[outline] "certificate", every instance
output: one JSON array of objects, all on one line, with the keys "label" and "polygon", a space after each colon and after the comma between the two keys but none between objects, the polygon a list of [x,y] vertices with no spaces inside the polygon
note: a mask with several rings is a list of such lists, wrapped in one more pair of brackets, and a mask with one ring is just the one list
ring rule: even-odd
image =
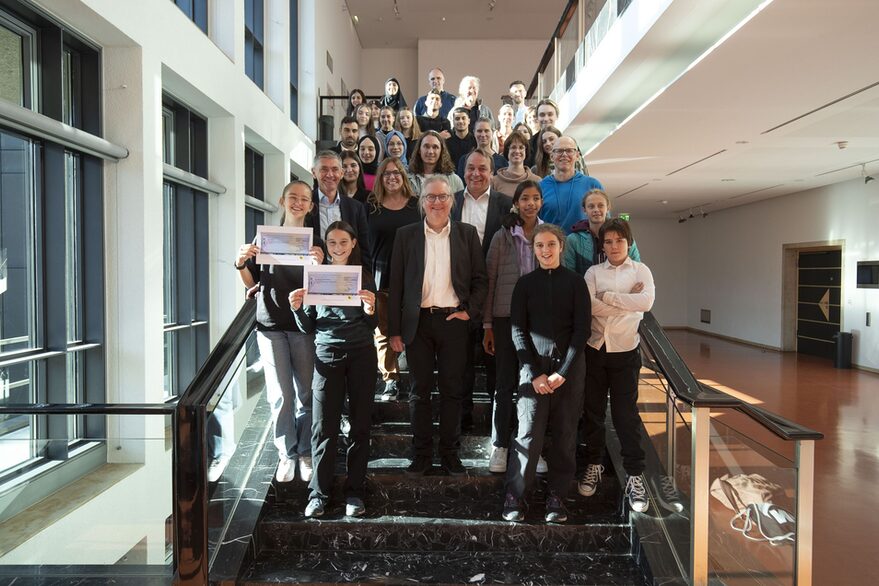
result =
[{"label": "certificate", "polygon": [[362,267],[358,265],[316,265],[304,267],[304,284],[307,290],[303,302],[306,305],[358,306],[362,303],[358,292],[361,288]]},{"label": "certificate", "polygon": [[259,225],[257,229],[256,244],[260,250],[256,257],[256,264],[279,265],[308,265],[313,263],[310,253],[313,240],[313,229],[306,227],[291,227]]}]

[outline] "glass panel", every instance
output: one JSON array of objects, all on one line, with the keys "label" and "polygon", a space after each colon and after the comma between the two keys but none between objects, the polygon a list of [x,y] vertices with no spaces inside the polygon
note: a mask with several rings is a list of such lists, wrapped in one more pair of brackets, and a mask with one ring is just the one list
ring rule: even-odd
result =
[{"label": "glass panel", "polygon": [[[794,547],[797,476],[792,454],[793,442],[783,442],[739,412],[724,410],[712,419],[710,465],[710,480],[717,483],[710,500],[709,519],[709,569],[711,576],[730,586],[743,586],[757,583],[769,585],[794,585]],[[751,502],[771,502],[774,506],[771,511],[762,512],[757,508],[746,509],[744,513],[730,509],[719,497],[722,484],[739,494],[745,505]],[[770,483],[765,493],[742,486],[743,474],[756,481]],[[773,538],[775,545],[766,538]]]},{"label": "glass panel", "polygon": [[165,182],[163,186],[164,210],[163,235],[163,255],[166,260],[163,270],[164,285],[163,289],[164,299],[164,324],[168,325],[177,323],[177,315],[175,299],[176,281],[176,234],[175,194],[173,186]]},{"label": "glass panel", "polygon": [[[170,419],[163,415],[139,416],[127,415],[106,418],[108,433],[70,451],[65,468],[74,471],[76,479],[69,483],[61,479],[59,474],[44,474],[18,480],[17,497],[0,507],[0,576],[22,572],[19,565],[38,565],[41,572],[61,576],[70,571],[97,576],[141,575],[170,576],[171,564],[172,468],[172,449]],[[35,450],[33,439],[2,436],[0,440],[0,453],[29,453]],[[72,437],[43,442],[53,451],[65,452]],[[34,497],[28,502],[27,495],[49,495],[44,498]]]},{"label": "glass panel", "polygon": [[81,321],[82,291],[81,262],[80,244],[81,226],[80,213],[81,209],[79,173],[80,161],[79,155],[69,152],[65,152],[65,215],[66,219],[65,246],[66,315],[67,337],[68,342],[75,342],[81,339]]},{"label": "glass panel", "polygon": [[173,166],[175,165],[174,138],[174,112],[167,108],[163,108],[162,117],[163,143],[163,162]]},{"label": "glass panel", "polygon": [[32,146],[31,141],[0,131],[0,252],[0,257],[6,256],[5,274],[0,293],[0,355],[15,351],[33,348],[38,344],[35,319],[37,292],[34,276],[35,270],[35,220],[33,189],[33,169]]},{"label": "glass panel", "polygon": [[23,66],[23,40],[22,36],[0,25],[0,99],[11,102],[20,106],[24,106],[24,86],[25,82]]},{"label": "glass panel", "polygon": [[[80,352],[71,352],[66,354],[66,402],[71,404],[81,402],[80,400],[84,394],[82,391],[82,356]],[[81,438],[79,421],[80,417],[71,414],[68,418],[67,428],[69,431],[71,442]]]},{"label": "glass panel", "polygon": [[177,394],[177,380],[176,374],[177,358],[177,337],[176,332],[164,332],[164,397],[168,398]]},{"label": "glass panel", "polygon": [[[35,456],[35,446],[31,441],[34,436],[34,423],[33,418],[27,415],[9,414],[0,414],[0,475],[12,468],[26,462]],[[0,405],[23,404],[34,402],[35,398],[33,368],[33,363],[22,363],[0,368]]]}]

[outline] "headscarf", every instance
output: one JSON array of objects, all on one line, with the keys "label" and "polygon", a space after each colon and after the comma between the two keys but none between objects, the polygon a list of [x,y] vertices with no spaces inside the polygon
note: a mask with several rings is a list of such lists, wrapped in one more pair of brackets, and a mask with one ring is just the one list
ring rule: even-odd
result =
[{"label": "headscarf", "polygon": [[408,151],[408,143],[404,135],[399,130],[392,130],[385,135],[384,150],[386,157],[390,157],[391,155],[388,147],[390,139],[394,136],[399,137],[403,144],[403,154],[399,157],[404,166],[408,167],[407,153]]},{"label": "headscarf", "polygon": [[372,142],[376,152],[375,159],[370,163],[368,163],[361,161],[361,169],[363,174],[375,175],[377,172],[377,168],[383,151],[379,141],[373,136],[367,135],[360,138],[358,142],[358,156],[359,154],[359,147],[363,142],[368,140]]},{"label": "headscarf", "polygon": [[[380,106],[388,106],[394,109],[395,112],[401,108],[407,106],[407,103],[402,93],[402,89],[397,79],[392,76],[385,81],[385,90],[384,95],[380,102]],[[398,85],[398,93],[392,96],[387,93],[387,83],[393,81]]]}]

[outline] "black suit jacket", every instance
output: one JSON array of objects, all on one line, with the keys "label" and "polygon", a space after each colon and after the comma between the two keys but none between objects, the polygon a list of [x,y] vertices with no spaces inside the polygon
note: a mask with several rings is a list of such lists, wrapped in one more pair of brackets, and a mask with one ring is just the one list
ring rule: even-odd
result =
[{"label": "black suit jacket", "polygon": [[[369,273],[373,271],[372,259],[367,220],[366,209],[362,203],[338,192],[337,196],[340,201],[340,210],[341,220],[347,222],[355,229],[362,254],[362,264]],[[319,199],[321,195],[316,186],[313,191],[313,208],[309,215],[316,231],[320,233],[320,238],[323,242],[325,227],[320,225]]]},{"label": "black suit jacket", "polygon": [[[490,189],[489,194],[489,200],[485,226],[482,243],[483,257],[486,257],[489,249],[492,238],[497,230],[501,228],[501,218],[510,212],[512,205],[512,198],[496,190]],[[451,216],[454,221],[461,221],[464,201],[464,190],[455,193],[455,205],[452,210]]]},{"label": "black suit jacket", "polygon": [[[391,263],[391,270],[388,306],[388,336],[401,335],[405,344],[411,344],[415,337],[420,315],[425,267],[424,261],[425,246],[424,221],[399,228],[395,237]],[[451,280],[461,308],[469,314],[471,323],[480,323],[482,309],[487,291],[487,276],[484,259],[479,242],[478,235],[474,227],[457,221],[452,221],[450,231],[450,246]]]}]

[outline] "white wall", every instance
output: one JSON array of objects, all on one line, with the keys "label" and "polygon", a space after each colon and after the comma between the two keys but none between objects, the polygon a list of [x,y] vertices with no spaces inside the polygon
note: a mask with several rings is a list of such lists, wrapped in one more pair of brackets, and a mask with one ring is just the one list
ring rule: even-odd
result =
[{"label": "white wall", "polygon": [[633,217],[631,223],[634,239],[638,246],[642,261],[651,269],[656,286],[656,299],[652,310],[658,321],[665,327],[678,327],[687,326],[688,239],[686,230],[674,220],[660,219],[648,219]]},{"label": "white wall", "polygon": [[418,95],[424,95],[428,89],[427,71],[436,65],[442,68],[446,78],[446,91],[456,95],[461,78],[466,75],[475,75],[481,79],[480,97],[495,113],[500,105],[500,96],[508,93],[510,81],[519,79],[529,84],[546,47],[546,40],[506,40],[420,40],[418,47]]},{"label": "white wall", "polygon": [[365,91],[367,95],[382,95],[384,91],[384,82],[390,77],[396,77],[400,83],[403,94],[409,106],[413,107],[418,97],[425,92],[420,91],[418,65],[418,52],[417,48],[389,49],[378,48],[376,49],[362,49],[361,54],[361,83],[359,87]]},{"label": "white wall", "polygon": [[[853,363],[870,368],[879,369],[879,326],[876,321],[879,310],[879,289],[856,289],[856,261],[879,259],[879,186],[855,180],[713,213],[706,218],[686,222],[689,248],[687,324],[692,327],[778,348],[782,347],[782,248],[784,244],[844,240],[842,307],[843,317],[842,330],[854,332]],[[700,308],[712,310],[712,324],[699,323]],[[865,328],[865,312],[872,312],[874,326]]]},{"label": "white wall", "polygon": [[[314,3],[316,12],[314,59],[314,71],[318,95],[341,95],[341,82],[343,79],[349,91],[360,86],[362,79],[360,70],[361,64],[361,45],[344,0],[308,0]],[[345,114],[345,101],[337,101],[333,112],[329,107],[329,103],[325,104],[324,114],[333,115],[336,121],[333,126],[334,134],[338,133],[338,122]],[[326,56],[328,51],[333,59],[333,72],[328,69]],[[328,94],[328,84],[331,91]]]}]

